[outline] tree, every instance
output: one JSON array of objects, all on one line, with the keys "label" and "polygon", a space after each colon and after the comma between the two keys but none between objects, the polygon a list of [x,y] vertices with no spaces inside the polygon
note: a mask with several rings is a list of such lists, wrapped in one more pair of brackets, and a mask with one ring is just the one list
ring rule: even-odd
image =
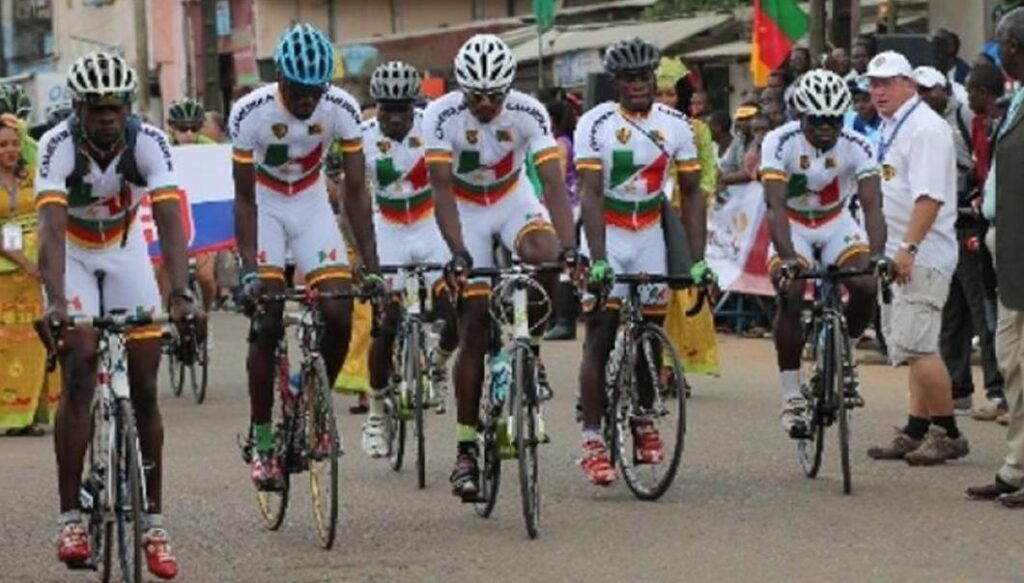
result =
[{"label": "tree", "polygon": [[672,17],[691,12],[700,11],[711,11],[735,8],[750,4],[749,0],[657,0],[655,4],[645,11],[645,16],[652,19]]}]

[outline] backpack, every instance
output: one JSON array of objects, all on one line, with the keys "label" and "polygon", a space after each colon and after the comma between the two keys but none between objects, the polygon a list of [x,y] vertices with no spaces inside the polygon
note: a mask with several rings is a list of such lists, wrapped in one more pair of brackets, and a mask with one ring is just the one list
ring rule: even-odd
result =
[{"label": "backpack", "polygon": [[[121,155],[116,166],[116,171],[123,177],[125,182],[135,186],[143,188],[147,186],[147,182],[139,170],[134,151],[142,122],[138,115],[133,114],[128,117],[124,132],[125,150]],[[66,180],[66,186],[69,192],[72,188],[81,184],[84,177],[89,172],[89,159],[82,147],[83,131],[77,115],[73,114],[66,120],[72,139],[72,144],[75,154],[75,163],[74,168]],[[122,207],[127,209],[131,194],[128,184],[122,184],[120,195]],[[126,245],[129,224],[132,214],[126,210],[124,218],[125,223],[120,244],[121,248]]]}]

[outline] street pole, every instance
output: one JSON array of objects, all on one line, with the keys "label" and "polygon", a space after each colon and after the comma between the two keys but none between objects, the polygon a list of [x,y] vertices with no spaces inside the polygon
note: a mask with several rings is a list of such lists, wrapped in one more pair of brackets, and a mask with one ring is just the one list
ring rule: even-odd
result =
[{"label": "street pole", "polygon": [[[851,42],[860,35],[861,25],[861,0],[850,0],[850,34]],[[852,43],[850,48],[852,49]]]},{"label": "street pole", "polygon": [[887,22],[886,29],[887,34],[897,34],[897,5],[895,0],[888,0]]},{"label": "street pole", "polygon": [[182,28],[183,44],[185,60],[186,97],[194,97],[196,93],[195,78],[194,47],[190,14],[190,4],[187,0],[181,3],[182,17]]},{"label": "street pole", "polygon": [[142,113],[149,113],[150,86],[149,75],[149,42],[147,10],[147,3],[140,0],[135,0],[134,5],[134,24],[136,35],[136,70],[139,86],[139,108]]},{"label": "street pole", "polygon": [[852,31],[850,23],[852,18],[851,0],[831,0],[831,29],[829,33],[829,37],[833,46],[848,49],[850,48],[852,39],[851,34]]},{"label": "street pole", "polygon": [[216,0],[201,0],[203,63],[203,99],[204,107],[210,111],[222,111],[222,101],[220,93],[218,41],[216,22]]},{"label": "street pole", "polygon": [[810,9],[810,50],[812,58],[812,67],[819,63],[820,55],[824,52],[825,42],[825,7],[824,0],[811,0]]},{"label": "street pole", "polygon": [[537,32],[538,34],[538,90],[544,90],[544,65],[543,56],[544,58],[543,49],[543,33],[538,26]]}]

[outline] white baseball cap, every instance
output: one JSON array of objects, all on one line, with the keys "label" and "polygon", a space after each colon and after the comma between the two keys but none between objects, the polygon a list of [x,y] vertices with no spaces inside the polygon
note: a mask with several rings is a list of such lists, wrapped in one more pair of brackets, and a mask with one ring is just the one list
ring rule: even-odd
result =
[{"label": "white baseball cap", "polygon": [[927,66],[923,66],[916,68],[913,72],[913,78],[919,87],[930,89],[937,87],[946,87],[948,84],[948,79],[939,71],[933,67]]},{"label": "white baseball cap", "polygon": [[873,57],[869,63],[865,76],[869,78],[886,78],[901,77],[913,78],[914,72],[909,62],[905,56],[895,51],[884,51]]}]

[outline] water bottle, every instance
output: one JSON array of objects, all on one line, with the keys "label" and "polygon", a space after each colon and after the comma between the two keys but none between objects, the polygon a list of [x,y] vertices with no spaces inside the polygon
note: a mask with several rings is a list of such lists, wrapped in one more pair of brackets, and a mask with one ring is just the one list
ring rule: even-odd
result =
[{"label": "water bottle", "polygon": [[301,391],[301,374],[298,372],[289,375],[289,392],[293,398],[297,398]]},{"label": "water bottle", "polygon": [[498,352],[490,357],[489,361],[490,377],[490,386],[492,399],[499,402],[503,402],[508,394],[509,387],[511,383],[511,366],[508,360],[507,355],[503,352]]}]

